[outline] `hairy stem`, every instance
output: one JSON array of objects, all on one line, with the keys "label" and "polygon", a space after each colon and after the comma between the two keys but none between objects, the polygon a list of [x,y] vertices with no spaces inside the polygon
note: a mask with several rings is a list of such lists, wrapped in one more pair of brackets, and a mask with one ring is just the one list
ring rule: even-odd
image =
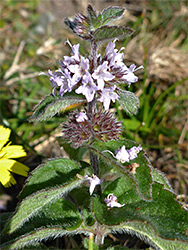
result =
[{"label": "hairy stem", "polygon": [[[97,67],[97,45],[92,39],[91,42],[91,74]],[[95,175],[99,176],[99,162],[97,156],[91,152],[90,153],[90,158],[91,166],[93,167],[93,171]],[[96,102],[95,98],[89,103],[88,104],[88,108],[87,112],[90,120],[93,115],[94,109],[95,111]]]}]

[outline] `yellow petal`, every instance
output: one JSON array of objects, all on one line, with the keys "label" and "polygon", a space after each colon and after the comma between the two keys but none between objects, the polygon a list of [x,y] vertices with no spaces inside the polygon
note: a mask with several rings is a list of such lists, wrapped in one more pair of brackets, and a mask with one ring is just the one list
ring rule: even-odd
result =
[{"label": "yellow petal", "polygon": [[4,167],[5,168],[10,171],[23,176],[27,177],[28,175],[29,168],[23,164],[14,160],[8,159],[2,158],[4,159],[0,159],[0,169]]},{"label": "yellow petal", "polygon": [[9,145],[5,147],[1,150],[1,152],[4,156],[2,157],[9,158],[17,158],[21,157],[26,156],[26,152],[24,150],[22,146],[17,145],[13,145],[9,146]]},{"label": "yellow petal", "polygon": [[0,166],[0,182],[6,187],[10,187],[12,183],[13,185],[16,184],[16,182],[12,175],[11,174],[7,169],[2,166]]},{"label": "yellow petal", "polygon": [[0,151],[2,148],[9,139],[9,138],[11,131],[9,128],[4,128],[1,124],[0,127]]}]

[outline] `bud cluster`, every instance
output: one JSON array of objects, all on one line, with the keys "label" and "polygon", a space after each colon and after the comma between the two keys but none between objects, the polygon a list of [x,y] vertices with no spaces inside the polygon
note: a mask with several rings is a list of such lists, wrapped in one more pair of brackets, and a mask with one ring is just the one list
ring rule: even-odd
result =
[{"label": "bud cluster", "polygon": [[96,139],[103,141],[113,140],[117,140],[119,136],[121,133],[121,122],[117,121],[114,117],[113,114],[108,111],[106,111],[102,112],[101,110],[97,111],[97,109],[92,115],[92,116],[88,118],[88,117],[85,113],[76,111],[70,112],[68,116],[68,121],[66,121],[63,125],[63,139],[68,140],[69,144],[70,142],[74,148],[76,148],[95,138]]}]

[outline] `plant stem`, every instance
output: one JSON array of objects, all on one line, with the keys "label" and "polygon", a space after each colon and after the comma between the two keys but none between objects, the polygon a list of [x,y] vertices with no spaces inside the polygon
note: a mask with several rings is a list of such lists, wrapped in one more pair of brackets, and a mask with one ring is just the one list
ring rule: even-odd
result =
[{"label": "plant stem", "polygon": [[[91,72],[92,74],[97,67],[97,44],[93,41],[95,40],[91,40]],[[91,166],[93,167],[93,171],[95,175],[99,176],[99,164],[97,156],[91,152],[90,153],[90,158]],[[93,115],[94,109],[95,111],[96,101],[94,97],[93,101],[89,102],[88,104],[88,108],[87,112],[89,119],[91,119]]]},{"label": "plant stem", "polygon": [[89,239],[88,250],[93,250],[93,234],[92,232],[89,236]]}]

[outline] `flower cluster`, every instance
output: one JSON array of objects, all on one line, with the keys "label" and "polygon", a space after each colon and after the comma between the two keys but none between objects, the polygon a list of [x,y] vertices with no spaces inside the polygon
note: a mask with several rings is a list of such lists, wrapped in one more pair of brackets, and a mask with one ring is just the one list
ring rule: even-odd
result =
[{"label": "flower cluster", "polygon": [[135,160],[133,159],[137,158],[138,153],[142,150],[142,147],[139,145],[138,147],[134,146],[128,150],[127,151],[124,145],[120,148],[122,149],[117,150],[116,153],[115,158],[122,163],[129,162],[131,160]]},{"label": "flower cluster", "polygon": [[64,133],[63,138],[69,141],[69,143],[72,143],[72,146],[76,148],[82,145],[87,142],[91,139],[95,137],[97,139],[104,141],[113,140],[111,139],[117,140],[119,136],[121,133],[121,122],[119,122],[114,118],[113,114],[108,111],[101,112],[103,111],[99,110],[99,111],[95,110],[95,111],[89,119],[88,118],[86,114],[87,113],[75,111],[69,113],[68,120],[68,121],[63,124],[63,130],[62,132]]},{"label": "flower cluster", "polygon": [[138,147],[134,146],[131,148],[127,150],[126,149],[124,144],[121,148],[121,149],[116,150],[116,155],[114,155],[111,151],[107,150],[103,151],[104,152],[108,152],[115,158],[122,163],[129,162],[131,160],[135,160],[133,159],[137,158],[138,154],[142,149],[143,148],[139,145]]},{"label": "flower cluster", "polygon": [[106,48],[105,55],[102,57],[99,53],[97,56],[97,68],[92,71],[90,62],[89,58],[84,57],[80,55],[79,50],[79,44],[72,46],[68,40],[67,42],[70,46],[72,50],[72,56],[64,56],[64,59],[60,61],[60,67],[57,71],[53,72],[49,69],[48,74],[40,73],[49,76],[53,89],[52,93],[56,96],[56,90],[60,91],[59,92],[60,96],[63,96],[66,92],[70,92],[74,90],[78,94],[83,94],[87,100],[87,102],[91,102],[96,96],[98,101],[103,103],[105,110],[109,110],[110,103],[111,101],[115,102],[115,100],[119,98],[118,92],[118,88],[115,84],[125,83],[129,86],[138,80],[138,77],[134,75],[134,72],[143,67],[141,66],[136,69],[136,67],[133,63],[129,68],[123,63],[123,54],[121,48],[119,52],[115,47],[115,42],[109,42]]}]

